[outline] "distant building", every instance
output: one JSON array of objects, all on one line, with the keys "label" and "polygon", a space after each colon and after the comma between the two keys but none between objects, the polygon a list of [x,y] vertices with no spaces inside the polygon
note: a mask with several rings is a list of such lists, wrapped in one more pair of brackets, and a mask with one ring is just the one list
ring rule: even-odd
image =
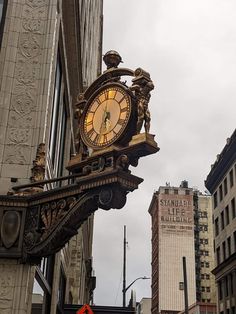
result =
[{"label": "distant building", "polygon": [[236,305],[236,218],[236,151],[236,129],[230,138],[227,139],[227,142],[221,153],[217,156],[217,160],[212,166],[211,170],[206,179],[205,184],[208,190],[212,193],[214,230],[215,254],[216,267],[213,271],[218,289],[218,312],[222,314],[236,313],[235,307]]},{"label": "distant building", "polygon": [[[189,310],[188,314],[216,314],[217,312],[217,308],[215,302],[214,304],[201,302],[197,302],[189,306],[188,310]],[[178,314],[185,314],[185,311],[183,311]]]},{"label": "distant building", "polygon": [[213,245],[212,234],[210,196],[202,195],[200,192],[188,187],[188,183],[184,180],[179,187],[161,186],[158,191],[154,193],[149,209],[152,219],[152,314],[165,313],[176,313],[184,309],[183,272],[182,257],[186,257],[188,284],[188,300],[189,304],[193,304],[197,301],[210,302],[215,302],[214,280],[210,272],[213,267]]},{"label": "distant building", "polygon": [[136,311],[137,314],[151,314],[151,298],[142,298],[140,302],[138,303]]}]

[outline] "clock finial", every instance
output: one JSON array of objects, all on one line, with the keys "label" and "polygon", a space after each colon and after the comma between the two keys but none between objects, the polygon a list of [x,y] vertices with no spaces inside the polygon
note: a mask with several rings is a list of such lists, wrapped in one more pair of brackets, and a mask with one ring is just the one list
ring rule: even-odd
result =
[{"label": "clock finial", "polygon": [[119,64],[123,62],[121,57],[118,52],[114,50],[111,50],[109,51],[104,55],[103,60],[107,67],[107,69],[113,68],[117,68]]}]

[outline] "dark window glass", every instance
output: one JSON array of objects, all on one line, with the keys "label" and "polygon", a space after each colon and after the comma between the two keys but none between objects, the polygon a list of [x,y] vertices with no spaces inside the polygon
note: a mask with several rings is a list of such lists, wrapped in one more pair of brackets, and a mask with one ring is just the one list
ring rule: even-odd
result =
[{"label": "dark window glass", "polygon": [[206,274],[206,279],[210,279],[210,275],[208,274]]},{"label": "dark window glass", "polygon": [[232,215],[232,219],[234,219],[236,215],[235,200],[235,199],[234,197],[231,201],[231,207]]},{"label": "dark window glass", "polygon": [[216,208],[218,204],[217,195],[217,191],[216,191],[213,196],[214,206],[214,208]]},{"label": "dark window glass", "polygon": [[220,202],[223,198],[223,190],[222,185],[220,185],[219,190],[219,194]]},{"label": "dark window glass", "polygon": [[227,205],[225,209],[226,219],[226,225],[230,224],[229,223],[229,208]]},{"label": "dark window glass", "polygon": [[227,176],[224,180],[224,194],[225,196],[228,192],[227,180]]},{"label": "dark window glass", "polygon": [[9,1],[5,0],[0,0],[0,44],[1,42],[2,35],[3,33],[4,23],[6,11],[7,3]]},{"label": "dark window glass", "polygon": [[224,217],[224,211],[222,211],[221,214],[221,229],[223,230],[225,226]]},{"label": "dark window glass", "polygon": [[178,194],[178,190],[176,189],[174,189],[174,194]]},{"label": "dark window glass", "polygon": [[206,262],[205,264],[206,268],[209,268],[209,262]]},{"label": "dark window glass", "polygon": [[188,195],[190,195],[190,191],[189,190],[185,190],[185,194]]},{"label": "dark window glass", "polygon": [[232,255],[231,254],[231,238],[230,235],[227,239],[228,252],[228,256]]},{"label": "dark window glass", "polygon": [[165,189],[164,193],[167,194],[169,194],[169,189]]},{"label": "dark window glass", "polygon": [[[219,299],[222,300],[223,294],[223,292],[222,281],[219,281],[218,284],[218,291]],[[222,313],[221,311],[220,313]]]},{"label": "dark window glass", "polygon": [[219,246],[216,250],[217,264],[218,266],[220,263],[220,248]]},{"label": "dark window glass", "polygon": [[232,169],[229,174],[230,182],[230,186],[231,188],[234,184],[233,171],[233,169]]},{"label": "dark window glass", "polygon": [[229,295],[228,282],[228,276],[225,276],[225,291],[227,297]]},{"label": "dark window glass", "polygon": [[222,244],[222,249],[223,253],[222,251],[223,255],[223,260],[227,259],[226,258],[226,245],[225,240]]},{"label": "dark window glass", "polygon": [[234,252],[236,252],[236,232],[235,230],[233,234],[234,238]]},{"label": "dark window glass", "polygon": [[219,221],[218,216],[215,220],[215,235],[216,237],[219,233]]},{"label": "dark window glass", "polygon": [[210,292],[210,287],[206,287],[206,292]]}]

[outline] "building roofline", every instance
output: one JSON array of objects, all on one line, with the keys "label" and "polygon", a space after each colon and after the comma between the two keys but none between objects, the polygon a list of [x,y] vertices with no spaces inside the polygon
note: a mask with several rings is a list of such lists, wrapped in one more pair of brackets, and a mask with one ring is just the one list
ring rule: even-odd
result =
[{"label": "building roofline", "polygon": [[214,192],[218,185],[222,180],[228,170],[236,159],[236,128],[230,138],[227,139],[227,143],[224,147],[222,151],[218,156],[217,154],[217,159],[208,175],[205,181],[205,185],[208,190],[212,193]]}]

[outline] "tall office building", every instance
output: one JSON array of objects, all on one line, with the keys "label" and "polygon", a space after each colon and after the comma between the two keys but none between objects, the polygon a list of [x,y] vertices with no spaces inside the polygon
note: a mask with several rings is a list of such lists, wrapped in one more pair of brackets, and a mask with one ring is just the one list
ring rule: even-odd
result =
[{"label": "tall office building", "polygon": [[184,180],[179,187],[161,186],[158,191],[154,193],[149,209],[152,219],[152,313],[177,313],[184,309],[183,261],[183,257],[186,257],[188,283],[188,301],[190,305],[198,301],[209,302],[215,302],[214,289],[211,285],[212,278],[210,271],[213,267],[212,263],[213,249],[213,244],[211,240],[211,229],[210,225],[211,209],[209,201],[210,197],[202,194],[188,187],[188,183]]},{"label": "tall office building", "polygon": [[216,161],[212,166],[211,170],[206,179],[205,184],[208,190],[212,193],[214,230],[215,254],[216,267],[213,271],[218,289],[217,288],[218,304],[218,312],[222,314],[235,314],[236,300],[236,218],[236,165],[236,129],[228,140],[222,151],[217,157]]},{"label": "tall office building", "polygon": [[[14,185],[26,184],[40,180],[54,178],[68,174],[65,168],[69,159],[75,152],[75,140],[76,126],[74,118],[74,106],[80,93],[101,73],[102,45],[102,17],[103,1],[83,0],[1,0],[0,5],[0,194],[7,194]],[[41,295],[33,299],[39,304],[34,304],[32,313],[63,313],[63,303],[88,303],[91,299],[94,286],[94,278],[92,274],[92,245],[93,217],[90,217],[79,231],[78,235],[73,238],[61,252],[42,260],[41,265],[36,266],[24,265],[19,266],[17,261],[0,260],[1,284],[10,283],[6,289],[1,289],[0,296],[0,313],[13,313],[19,304],[21,313],[31,313],[32,291]],[[57,183],[47,184],[47,189],[58,187]],[[30,189],[29,193],[36,192]]]}]

